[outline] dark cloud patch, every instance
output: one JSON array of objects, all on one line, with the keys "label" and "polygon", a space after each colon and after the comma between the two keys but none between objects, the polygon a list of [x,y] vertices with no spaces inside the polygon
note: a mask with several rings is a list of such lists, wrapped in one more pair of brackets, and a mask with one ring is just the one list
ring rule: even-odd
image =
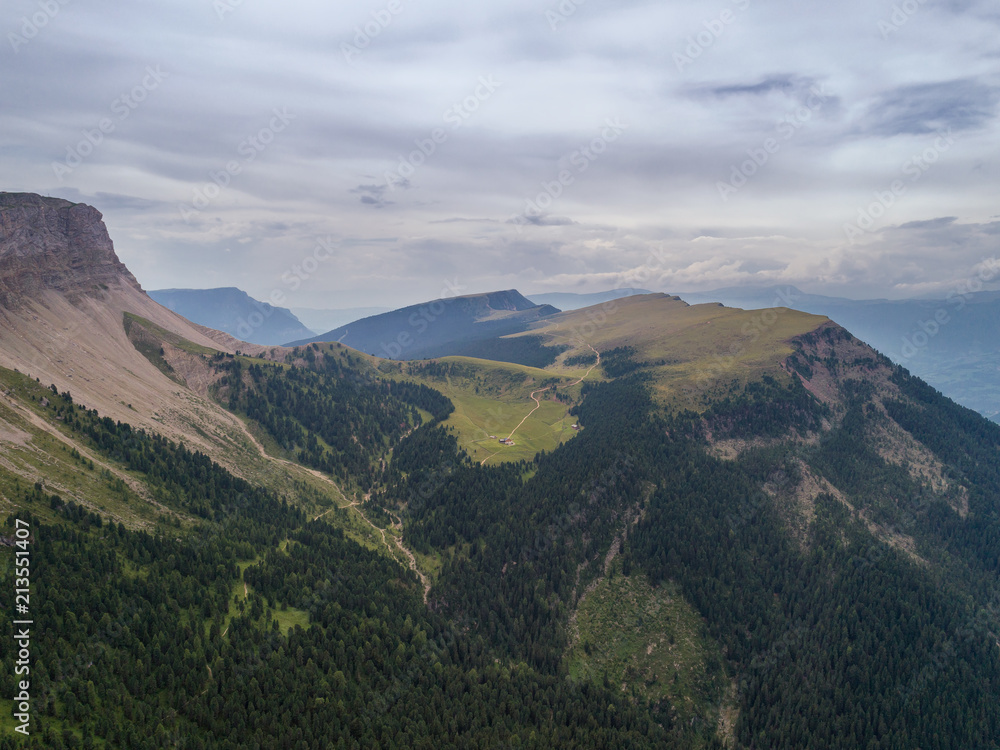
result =
[{"label": "dark cloud patch", "polygon": [[521,214],[508,220],[507,223],[518,225],[549,226],[570,226],[579,223],[567,217],[544,214]]},{"label": "dark cloud patch", "polygon": [[764,97],[776,93],[799,103],[804,103],[810,100],[815,101],[817,96],[821,96],[826,109],[839,107],[839,97],[834,96],[820,80],[814,77],[797,75],[790,72],[765,76],[756,82],[700,85],[687,89],[693,98],[726,100],[739,97],[754,98]]},{"label": "dark cloud patch", "polygon": [[904,230],[914,230],[939,229],[953,224],[957,219],[957,217],[942,217],[934,219],[908,222],[900,225],[895,229]]},{"label": "dark cloud patch", "polygon": [[360,202],[365,205],[371,206],[377,208],[382,208],[391,205],[395,203],[386,199],[384,195],[388,187],[387,185],[369,184],[367,185],[360,185],[350,190],[352,194],[360,195]]},{"label": "dark cloud patch", "polygon": [[898,87],[882,94],[872,103],[860,125],[861,131],[880,136],[892,136],[901,134],[920,135],[949,130],[961,132],[983,128],[995,118],[1000,97],[1000,88],[975,79],[961,79],[945,82],[917,84]]},{"label": "dark cloud patch", "polygon": [[790,93],[802,87],[796,77],[789,74],[768,77],[755,84],[736,84],[710,87],[702,90],[719,98],[741,95],[755,96],[767,94],[777,90],[783,93]]}]

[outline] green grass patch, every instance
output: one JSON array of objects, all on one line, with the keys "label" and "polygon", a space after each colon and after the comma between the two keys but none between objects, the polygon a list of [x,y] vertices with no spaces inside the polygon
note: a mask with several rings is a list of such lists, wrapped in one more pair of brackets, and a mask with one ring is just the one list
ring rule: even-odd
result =
[{"label": "green grass patch", "polygon": [[155,338],[162,342],[168,343],[190,354],[212,356],[216,354],[218,350],[194,343],[173,332],[169,331],[142,317],[126,311],[123,315],[123,324],[127,333],[131,334],[132,326],[139,325]]},{"label": "green grass patch", "polygon": [[306,629],[310,626],[308,613],[301,609],[291,608],[281,609],[273,610],[272,619],[277,620],[279,624],[280,631],[283,635],[296,626]]},{"label": "green grass patch", "polygon": [[[530,460],[541,450],[551,451],[576,434],[571,425],[577,421],[567,412],[579,398],[580,386],[565,387],[584,372],[579,372],[573,380],[558,370],[544,370],[521,365],[480,360],[464,357],[448,357],[430,362],[402,363],[400,367],[390,369],[391,375],[420,382],[438,390],[452,400],[456,409],[444,423],[444,427],[454,429],[460,445],[474,461],[488,463]],[[498,439],[509,437],[513,434],[514,447],[500,444]],[[540,403],[538,410],[531,394],[547,387],[547,391],[536,393]],[[553,398],[556,391],[568,400],[559,402]]]},{"label": "green grass patch", "polygon": [[571,679],[601,684],[606,679],[626,692],[637,694],[651,701],[669,701],[676,726],[689,727],[694,719],[697,726],[717,727],[719,709],[728,684],[719,647],[709,637],[701,618],[673,583],[653,588],[644,574],[634,573],[627,577],[620,574],[601,579],[581,601],[576,612],[571,645],[565,657]]}]

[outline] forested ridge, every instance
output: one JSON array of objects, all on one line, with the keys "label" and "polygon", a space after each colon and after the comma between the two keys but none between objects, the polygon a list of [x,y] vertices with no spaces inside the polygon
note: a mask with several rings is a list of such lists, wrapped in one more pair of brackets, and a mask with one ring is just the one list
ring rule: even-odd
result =
[{"label": "forested ridge", "polygon": [[[622,349],[611,361],[621,378],[589,387],[578,414],[585,431],[553,454],[538,456],[529,482],[520,481],[527,467],[505,466],[482,470],[447,454],[448,435],[435,439],[435,467],[407,471],[415,463],[402,451],[388,495],[409,506],[405,537],[416,549],[441,552],[445,564],[435,593],[441,604],[476,623],[486,643],[504,657],[526,659],[544,673],[560,674],[567,636],[566,620],[613,537],[627,528],[631,509],[642,517],[625,539],[623,571],[644,570],[654,582],[675,580],[704,617],[714,638],[723,645],[731,673],[740,676],[738,740],[745,747],[986,748],[1000,746],[1000,665],[997,646],[997,486],[991,479],[999,430],[976,415],[949,416],[950,403],[927,394],[901,370],[894,375],[908,393],[916,388],[927,405],[901,400],[891,407],[920,435],[918,418],[955,426],[938,430],[937,442],[952,439],[951,453],[966,455],[964,473],[978,500],[966,517],[869,446],[866,434],[877,419],[872,390],[862,380],[845,382],[844,414],[836,416],[793,379],[770,378],[734,389],[703,414],[662,415],[650,402],[640,363],[630,364],[633,353]],[[818,496],[806,541],[794,539],[763,485],[800,482],[800,461],[846,492],[855,510],[827,494]],[[714,457],[706,444],[706,432],[721,440],[823,434],[820,440],[746,450],[733,462]],[[872,518],[891,531],[905,526],[921,549],[943,551],[930,567],[871,535]],[[654,717],[683,744],[715,742],[714,727],[672,727],[669,706],[652,706]],[[830,431],[820,432],[826,419],[839,423]],[[490,497],[487,503],[468,503],[469,497]]]},{"label": "forested ridge", "polygon": [[[37,630],[32,676],[35,717],[33,737],[23,742],[4,734],[0,747],[65,748],[257,748],[564,747],[595,748],[658,747],[659,728],[640,709],[604,687],[576,686],[515,661],[498,664],[468,631],[470,626],[425,608],[415,575],[383,555],[361,546],[324,521],[307,522],[301,510],[233,476],[195,451],[76,406],[69,395],[52,393],[47,408],[104,456],[133,470],[175,504],[205,517],[204,525],[175,536],[128,530],[36,486],[22,489],[17,517],[31,523],[34,587],[31,604],[46,627]],[[0,691],[14,695],[14,651],[10,639],[0,639]],[[306,612],[309,623],[284,629],[279,624],[287,608]],[[43,506],[55,510],[62,523],[39,524],[30,509]],[[243,598],[239,561],[250,561],[242,578],[253,589]],[[0,627],[10,628],[10,613],[0,612]],[[10,579],[10,559],[5,557],[5,581]]]},{"label": "forested ridge", "polygon": [[222,376],[215,387],[218,397],[233,411],[243,414],[260,425],[278,444],[302,464],[328,473],[342,482],[354,481],[367,490],[376,482],[376,461],[423,421],[418,409],[428,410],[435,419],[445,418],[454,408],[448,399],[427,386],[407,381],[375,379],[331,356],[315,356],[316,344],[305,349],[307,367],[287,367],[267,362],[217,356],[213,366]]},{"label": "forested ridge", "polygon": [[[453,406],[427,386],[377,377],[345,358],[297,352],[304,366],[219,356],[217,397],[254,422],[291,456],[371,494],[364,509],[385,524],[401,519],[404,544],[437,567],[428,602],[414,573],[346,535],[334,515],[310,521],[295,501],[235,477],[197,451],[101,416],[52,391],[44,410],[100,455],[140,476],[152,499],[196,519],[191,526],[150,533],[113,524],[37,485],[20,487],[21,519],[40,507],[55,512],[55,522],[32,521],[39,618],[48,622],[35,647],[39,725],[30,747],[275,747],[792,748],[961,750],[1000,748],[1000,429],[878,358],[848,362],[809,353],[844,343],[843,335],[828,331],[803,339],[787,368],[744,383],[717,384],[718,397],[701,413],[671,411],[654,401],[650,367],[631,346],[601,352],[606,381],[586,382],[573,414],[583,428],[571,441],[530,461],[481,467],[460,449],[455,435],[440,424]],[[579,602],[597,582],[635,575],[678,591],[700,617],[697,637],[711,640],[721,657],[704,664],[704,705],[692,715],[664,698],[648,700],[648,689],[678,676],[667,671],[614,683],[597,672],[571,678],[566,661]],[[901,431],[929,452],[921,475],[898,458]],[[0,640],[4,695],[12,694],[11,643]],[[428,363],[413,366],[442,377],[471,363]],[[720,717],[726,700],[736,706],[726,733]]]}]

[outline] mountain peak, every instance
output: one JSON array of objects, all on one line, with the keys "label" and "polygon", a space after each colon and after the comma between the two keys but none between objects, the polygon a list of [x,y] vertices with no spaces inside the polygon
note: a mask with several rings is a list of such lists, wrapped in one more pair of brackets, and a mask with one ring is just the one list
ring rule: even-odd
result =
[{"label": "mountain peak", "polygon": [[0,193],[0,306],[10,309],[50,288],[74,298],[100,292],[110,284],[124,283],[140,290],[138,282],[118,258],[100,212],[89,205],[27,193]]},{"label": "mountain peak", "polygon": [[458,343],[464,344],[523,331],[531,324],[542,318],[558,313],[558,309],[548,305],[537,305],[514,289],[444,298],[406,307],[361,319],[313,338],[291,342],[290,346],[324,341],[337,341],[369,354],[394,359],[433,358]]},{"label": "mountain peak", "polygon": [[507,290],[492,292],[485,295],[491,308],[495,310],[505,310],[518,311],[530,309],[539,306],[525,297],[516,288]]}]

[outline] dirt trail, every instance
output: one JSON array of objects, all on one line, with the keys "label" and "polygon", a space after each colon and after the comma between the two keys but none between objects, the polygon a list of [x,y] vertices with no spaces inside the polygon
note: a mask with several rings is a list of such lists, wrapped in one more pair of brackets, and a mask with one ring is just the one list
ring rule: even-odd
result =
[{"label": "dirt trail", "polygon": [[[534,391],[530,394],[530,398],[535,401],[536,406],[528,413],[514,429],[508,437],[508,440],[512,439],[517,431],[532,414],[540,408],[541,404],[536,394],[542,393],[550,389],[558,389],[560,386],[552,386]],[[596,354],[596,362],[589,368],[585,374],[576,381],[565,385],[563,388],[571,387],[577,385],[587,378],[590,374],[600,363],[600,354],[593,346],[588,343],[580,341],[585,344]]]},{"label": "dirt trail", "polygon": [[[333,487],[348,505],[346,507],[353,508],[363,520],[380,534],[383,544],[391,551],[393,546],[387,541],[385,531],[374,524],[361,510],[358,501],[349,501],[339,486],[331,479],[321,472],[284,459],[271,456],[267,454],[263,446],[251,433],[242,420],[238,420],[243,432],[264,458],[305,471]],[[409,567],[414,571],[421,581],[424,591],[423,596],[424,602],[427,603],[431,585],[425,574],[419,570],[415,557],[411,551],[405,547],[399,537],[394,537],[395,543],[408,559]],[[335,509],[331,508],[318,516],[313,520],[317,520]]]},{"label": "dirt trail", "polygon": [[426,576],[418,568],[415,556],[403,543],[400,536],[394,537],[396,544],[401,551],[407,556],[411,570],[418,576],[421,581],[424,590],[423,597],[424,603],[427,604],[431,586]]},{"label": "dirt trail", "polygon": [[[95,465],[105,470],[123,482],[138,496],[164,514],[169,516],[181,518],[187,517],[167,507],[150,496],[144,485],[126,473],[106,462],[100,457],[91,452],[88,448],[62,433],[57,427],[47,421],[25,405],[15,400],[9,399],[8,403],[16,413],[33,426],[69,447],[78,451],[82,457],[90,461]],[[103,512],[120,522],[126,520],[104,510]]]},{"label": "dirt trail", "polygon": [[[424,591],[423,595],[424,603],[427,603],[431,586],[429,581],[423,572],[419,570],[416,560],[415,555],[407,548],[403,544],[400,536],[393,537],[396,545],[404,554],[408,558],[409,566],[421,581]],[[391,548],[386,539],[385,531],[369,520],[360,509],[358,501],[352,501],[349,506],[355,509],[361,518],[381,534],[382,540],[386,546]]]},{"label": "dirt trail", "polygon": [[536,406],[528,413],[514,429],[507,438],[508,440],[512,439],[514,435],[517,431],[532,414],[539,409],[541,405],[540,401],[537,397],[536,394],[544,392],[550,389],[550,387],[545,388],[534,391],[530,394],[530,398],[535,401]]}]

